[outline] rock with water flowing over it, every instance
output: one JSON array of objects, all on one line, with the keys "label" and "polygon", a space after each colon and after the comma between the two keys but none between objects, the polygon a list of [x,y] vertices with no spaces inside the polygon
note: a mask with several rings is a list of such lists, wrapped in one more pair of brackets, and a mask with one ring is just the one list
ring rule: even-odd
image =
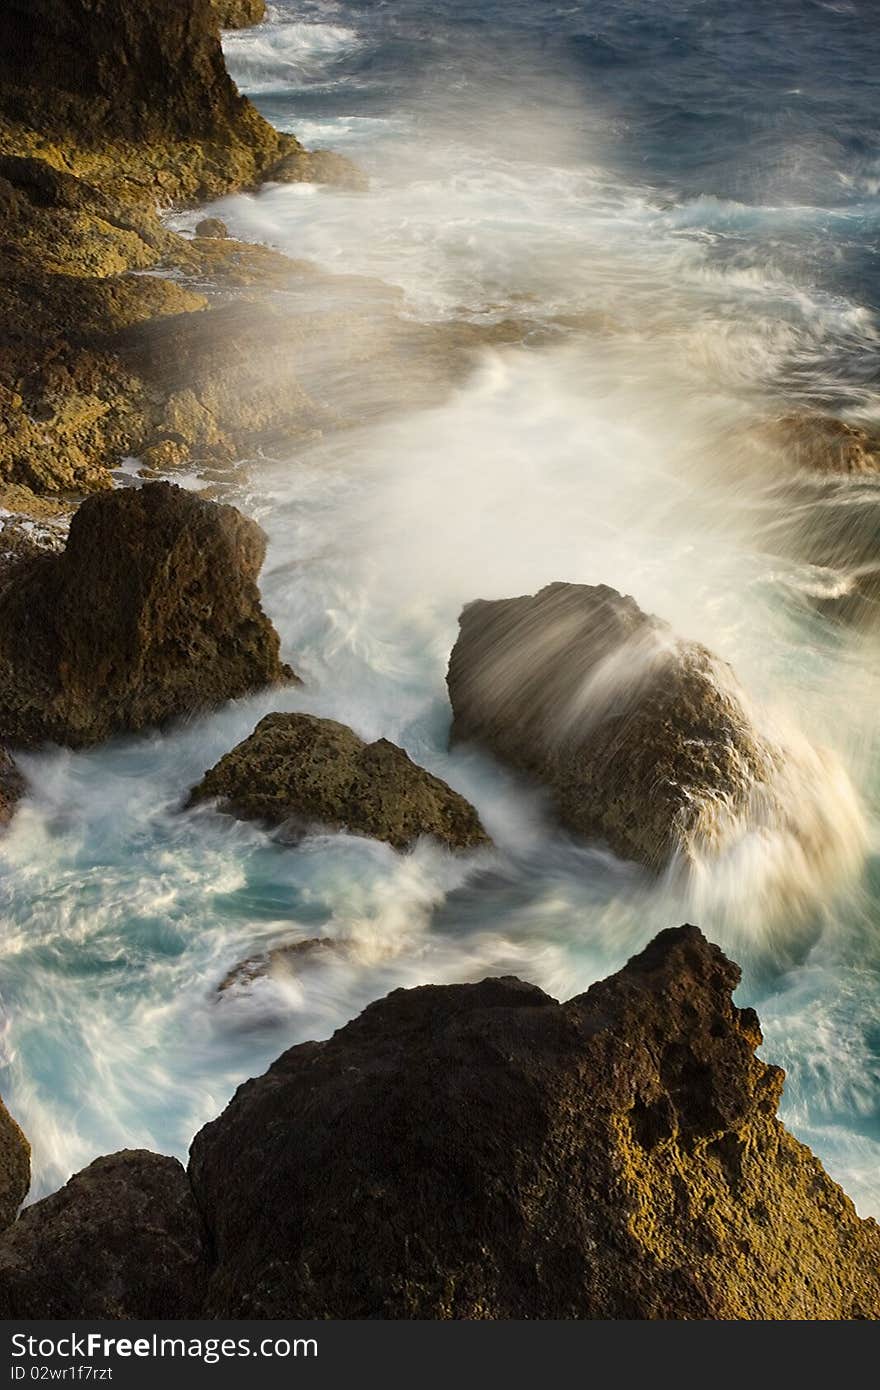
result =
[{"label": "rock with water flowing over it", "polygon": [[740,971],[693,926],[666,931],[622,970],[564,1005],[514,978],[392,992],[326,1041],[292,1047],[262,1077],[241,1087],[225,1113],[196,1136],[188,1170],[215,1252],[205,1310],[219,1317],[839,1319],[880,1317],[880,1232],[873,1221],[860,1221],[849,1199],[775,1117],[784,1074],[754,1056],[761,1037],[757,1017],[731,1002]]},{"label": "rock with water flowing over it", "polygon": [[408,847],[421,836],[432,836],[454,849],[476,848],[490,843],[474,808],[447,784],[413,762],[403,750],[384,738],[368,744],[349,728],[337,722],[301,713],[274,713],[263,718],[251,735],[218,762],[191,792],[188,804],[217,799],[222,809],[240,817],[304,829],[310,826],[333,827],[383,840],[400,850]]},{"label": "rock with water flowing over it", "polygon": [[862,475],[880,472],[880,437],[853,423],[817,412],[805,411],[779,416],[763,429],[771,441],[781,447],[797,468],[813,473],[833,475]]},{"label": "rock with water flowing over it", "polygon": [[251,27],[261,23],[266,17],[266,0],[209,0],[217,22],[221,28],[236,29]]},{"label": "rock with water flowing over it", "polygon": [[0,1318],[72,1318],[143,1319],[198,1317],[203,1295],[205,1261],[202,1226],[185,1173],[178,1160],[143,1151],[129,1150],[98,1159],[71,1179],[63,1189],[26,1209],[0,1242]]},{"label": "rock with water flowing over it", "polygon": [[10,742],[31,745],[51,741],[75,747],[92,744],[120,732],[135,731],[204,710],[294,676],[279,658],[279,636],[261,608],[257,579],[267,544],[261,528],[232,507],[215,504],[164,482],[89,497],[75,513],[64,552],[21,562],[0,591],[0,729]]},{"label": "rock with water flowing over it", "polygon": [[547,785],[561,823],[584,838],[604,841],[619,855],[660,871],[672,862],[711,857],[751,830],[784,837],[792,853],[823,869],[847,862],[849,829],[842,837],[822,788],[834,775],[824,753],[799,744],[797,757],[760,733],[732,671],[699,643],[678,639],[668,626],[610,587],[555,583],[532,596],[469,604],[463,611],[447,677],[453,712],[452,741],[473,740]]},{"label": "rock with water flowing over it", "polygon": [[30,1185],[30,1145],[21,1130],[0,1099],[0,1230],[4,1230],[14,1221],[18,1210],[27,1195]]}]

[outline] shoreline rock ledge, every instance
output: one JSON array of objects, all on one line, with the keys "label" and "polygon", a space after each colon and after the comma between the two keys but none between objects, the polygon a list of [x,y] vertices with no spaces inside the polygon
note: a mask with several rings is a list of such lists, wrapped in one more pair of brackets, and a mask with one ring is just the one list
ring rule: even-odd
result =
[{"label": "shoreline rock ledge", "polygon": [[94,495],[82,503],[72,520],[65,551],[24,560],[12,568],[0,588],[0,732],[11,744],[36,745],[46,740],[78,748],[210,709],[226,701],[297,677],[280,659],[280,638],[261,607],[257,579],[265,554],[266,538],[258,525],[230,506],[206,501],[170,483],[155,483]]},{"label": "shoreline rock ledge", "polygon": [[880,1227],[858,1217],[851,1201],[775,1116],[784,1073],[754,1056],[762,1037],[755,1013],[731,1001],[741,973],[695,926],[664,931],[617,973],[564,1005],[515,978],[393,991],[327,1040],[293,1046],[264,1075],[241,1086],[225,1112],[195,1136],[186,1180],[173,1161],[135,1152],[97,1161],[56,1194],[28,1209],[0,1240],[0,1317],[48,1316],[282,1318],[842,1320],[880,1318]]}]

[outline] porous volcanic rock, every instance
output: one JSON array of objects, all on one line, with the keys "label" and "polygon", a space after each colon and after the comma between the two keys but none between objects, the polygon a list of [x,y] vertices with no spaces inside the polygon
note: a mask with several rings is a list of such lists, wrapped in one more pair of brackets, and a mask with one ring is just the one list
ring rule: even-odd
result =
[{"label": "porous volcanic rock", "polygon": [[30,1145],[21,1130],[0,1099],[0,1230],[4,1230],[14,1221],[18,1210],[27,1195],[30,1185]]},{"label": "porous volcanic rock", "polygon": [[74,516],[64,552],[23,562],[0,590],[0,726],[11,743],[33,744],[48,740],[76,747],[97,742],[116,732],[134,731],[202,710],[293,676],[279,658],[279,637],[261,608],[257,580],[265,552],[265,536],[258,526],[231,507],[208,502],[165,482],[96,495],[85,500]]},{"label": "porous volcanic rock", "polygon": [[750,829],[789,837],[797,852],[817,865],[843,864],[850,851],[835,830],[819,789],[831,765],[828,755],[799,743],[797,757],[759,732],[732,671],[698,643],[677,638],[668,626],[610,587],[555,583],[532,596],[469,604],[463,611],[447,677],[453,712],[451,741],[474,740],[548,786],[560,821],[578,835],[606,842],[618,854],[655,870],[713,855]]},{"label": "porous volcanic rock", "polygon": [[9,751],[0,745],[0,829],[11,820],[17,803],[25,792],[25,780]]},{"label": "porous volcanic rock", "polygon": [[368,744],[344,724],[302,713],[273,713],[263,718],[252,734],[218,762],[190,793],[189,804],[217,798],[222,808],[242,818],[259,819],[271,824],[326,825],[378,838],[401,850],[409,846],[421,835],[432,835],[454,849],[467,849],[490,843],[473,806],[444,782],[413,762],[403,750],[384,738]]},{"label": "porous volcanic rock", "polygon": [[144,1151],[128,1150],[96,1160],[53,1195],[27,1208],[0,1241],[0,1318],[185,1318],[198,1316],[203,1296],[204,1264],[202,1227],[183,1168],[177,1160]]},{"label": "porous volcanic rock", "polygon": [[740,971],[693,926],[666,931],[617,974],[564,1005],[514,978],[392,992],[326,1041],[292,1047],[260,1078],[242,1086],[225,1112],[193,1141],[189,1172],[215,1251],[205,1311],[219,1317],[839,1319],[880,1317],[880,1232],[874,1222],[859,1220],[849,1199],[775,1117],[784,1074],[753,1055],[761,1039],[757,1016],[731,1002]]},{"label": "porous volcanic rock", "polygon": [[222,28],[237,29],[250,27],[261,23],[266,15],[266,0],[211,0],[211,5],[218,24]]}]

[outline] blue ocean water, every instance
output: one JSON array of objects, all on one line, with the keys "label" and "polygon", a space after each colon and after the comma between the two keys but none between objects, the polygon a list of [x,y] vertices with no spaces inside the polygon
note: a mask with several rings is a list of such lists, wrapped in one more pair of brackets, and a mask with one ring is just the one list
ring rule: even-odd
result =
[{"label": "blue ocean water", "polygon": [[[517,973],[566,998],[619,965],[663,926],[694,919],[744,966],[740,1000],[757,1005],[766,1032],[765,1054],[788,1069],[783,1115],[868,1213],[880,1213],[880,846],[877,710],[880,639],[823,621],[811,601],[850,582],[848,558],[818,566],[779,541],[803,506],[806,531],[832,512],[880,549],[880,490],[870,477],[802,496],[779,486],[786,465],[759,431],[770,414],[808,404],[877,425],[880,18],[868,2],[652,0],[343,3],[282,0],[261,27],[224,36],[228,63],[240,85],[279,127],[352,155],[372,177],[368,194],[285,184],[216,204],[233,231],[338,270],[378,276],[404,289],[406,312],[419,319],[521,320],[560,332],[528,352],[485,351],[451,397],[250,463],[237,499],[269,532],[263,595],[305,689],[244,700],[186,727],[77,754],[49,750],[26,760],[34,791],[0,846],[3,1094],[33,1141],[38,1194],[98,1153],[135,1143],[184,1154],[193,1131],[290,1042],[325,1034],[395,985]],[[448,749],[444,669],[464,601],[530,591],[553,579],[612,583],[726,659],[792,755],[792,822],[820,823],[825,856],[803,855],[793,834],[748,835],[685,882],[652,880],[599,847],[573,844],[551,822],[540,794],[477,753]],[[181,816],[180,794],[272,708],[307,708],[395,741],[474,800],[496,842],[496,852],[454,859],[427,843],[406,856],[349,835],[311,835],[297,850],[208,810]],[[321,934],[344,944],[338,956],[218,997],[216,985],[237,961],[275,944]]]}]

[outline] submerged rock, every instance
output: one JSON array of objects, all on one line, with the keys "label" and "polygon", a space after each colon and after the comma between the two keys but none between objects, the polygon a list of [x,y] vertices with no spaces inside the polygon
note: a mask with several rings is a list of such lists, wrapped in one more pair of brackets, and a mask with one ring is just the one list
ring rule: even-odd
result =
[{"label": "submerged rock", "polygon": [[368,745],[349,728],[332,720],[299,713],[274,713],[261,720],[252,734],[225,756],[190,793],[189,805],[216,798],[222,808],[241,818],[264,820],[270,824],[321,825],[344,829],[386,841],[397,849],[405,849],[422,835],[431,835],[457,850],[490,844],[473,807],[448,785],[411,761],[404,751],[384,738]]},{"label": "submerged rock", "polygon": [[30,1145],[21,1130],[0,1099],[0,1230],[5,1230],[14,1221],[19,1208],[26,1197],[30,1186]]},{"label": "submerged rock", "polygon": [[643,612],[633,600],[609,588],[556,583],[532,596],[469,604],[461,614],[459,636],[449,660],[448,683],[453,710],[452,741],[473,740],[548,785],[560,820],[577,835],[605,841],[616,853],[658,871],[671,864],[714,856],[751,831],[782,838],[790,859],[829,872],[860,855],[859,817],[855,795],[843,826],[826,786],[849,787],[844,774],[828,756],[799,742],[796,751],[772,741],[759,730],[731,670],[699,643],[678,639],[664,622]]},{"label": "submerged rock", "polygon": [[26,1209],[0,1242],[0,1318],[129,1318],[148,1319],[197,1317],[201,1306],[204,1282],[204,1255],[201,1223],[184,1170],[177,1160],[144,1151],[129,1150],[99,1159],[72,1178],[62,1190]]},{"label": "submerged rock", "polygon": [[268,977],[292,977],[303,967],[320,959],[339,957],[344,951],[344,943],[328,938],[315,937],[278,945],[254,954],[239,962],[229,970],[217,986],[218,994],[250,985],[257,980]]},{"label": "submerged rock", "polygon": [[257,579],[266,549],[262,529],[231,507],[210,503],[167,483],[155,483],[89,497],[74,515],[64,552],[22,563],[0,593],[0,728],[11,742],[34,744],[47,740],[78,747],[194,713],[293,676],[279,659],[279,637],[261,608]]},{"label": "submerged rock", "polygon": [[254,26],[262,22],[266,16],[266,0],[209,0],[217,22],[221,28],[238,29]]},{"label": "submerged rock", "polygon": [[0,829],[11,820],[18,802],[27,790],[25,780],[9,751],[0,745]]},{"label": "submerged rock", "polygon": [[564,1005],[514,978],[392,992],[326,1041],[293,1047],[261,1078],[242,1085],[226,1112],[195,1137],[188,1171],[215,1251],[205,1312],[221,1317],[850,1319],[880,1316],[880,1232],[874,1222],[859,1220],[850,1201],[775,1117],[784,1074],[753,1055],[761,1037],[756,1015],[731,1003],[740,972],[692,926],[665,932],[617,974]]}]

